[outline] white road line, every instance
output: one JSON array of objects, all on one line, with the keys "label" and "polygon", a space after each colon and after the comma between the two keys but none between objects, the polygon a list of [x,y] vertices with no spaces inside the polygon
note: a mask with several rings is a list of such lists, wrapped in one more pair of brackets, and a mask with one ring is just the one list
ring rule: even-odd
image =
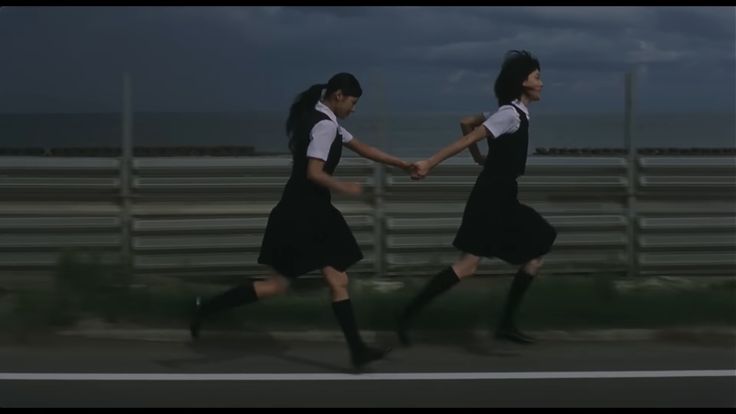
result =
[{"label": "white road line", "polygon": [[629,378],[676,378],[699,377],[736,377],[736,370],[662,370],[658,371],[618,371],[520,372],[453,372],[379,373],[348,374],[334,373],[46,373],[8,372],[0,373],[0,380],[61,381],[409,381],[432,380],[499,380],[522,379],[526,380],[543,379],[606,379]]}]

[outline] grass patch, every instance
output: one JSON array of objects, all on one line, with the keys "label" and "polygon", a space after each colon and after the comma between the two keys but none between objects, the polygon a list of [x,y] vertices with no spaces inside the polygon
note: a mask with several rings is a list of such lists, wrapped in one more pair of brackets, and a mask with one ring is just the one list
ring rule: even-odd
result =
[{"label": "grass patch", "polygon": [[[615,278],[597,275],[593,277],[567,277],[541,278],[533,283],[519,311],[518,321],[525,329],[585,329],[652,328],[694,326],[736,326],[736,283],[731,279],[723,279],[720,283],[621,290]],[[14,308],[0,317],[11,330],[69,327],[83,318],[101,318],[108,322],[162,328],[185,328],[195,295],[210,296],[229,288],[225,286],[192,287],[183,283],[162,287],[128,284],[125,277],[102,265],[93,257],[67,255],[60,260],[52,289],[45,291],[29,291],[16,293]],[[326,288],[322,282],[298,280],[287,295],[223,312],[206,323],[211,328],[255,327],[274,330],[333,329],[337,327]],[[494,327],[500,315],[511,280],[507,277],[491,277],[466,280],[427,306],[414,323],[416,329],[441,330],[464,330]],[[354,306],[360,330],[393,330],[395,315],[421,288],[427,279],[391,279],[403,283],[402,287],[387,291],[376,288],[369,280],[355,280],[351,288]]]}]

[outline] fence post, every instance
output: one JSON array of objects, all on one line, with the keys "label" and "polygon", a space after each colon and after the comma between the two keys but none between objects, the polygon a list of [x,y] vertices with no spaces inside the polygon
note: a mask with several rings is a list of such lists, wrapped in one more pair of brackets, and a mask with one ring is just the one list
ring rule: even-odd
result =
[{"label": "fence post", "polygon": [[[387,264],[385,248],[386,245],[385,216],[384,204],[385,198],[386,166],[378,162],[374,164],[374,186],[375,190],[374,199],[374,229],[375,277],[384,277],[387,269]],[[380,120],[378,124],[380,149],[388,151],[386,135],[386,110],[387,106],[383,73],[380,69],[377,73],[377,95],[380,106]]]},{"label": "fence post", "polygon": [[386,268],[385,250],[384,211],[384,195],[385,171],[386,167],[380,163],[374,163],[374,198],[373,202],[374,212],[374,244],[375,266],[375,276],[380,277],[384,275]]},{"label": "fence post", "polygon": [[126,278],[132,276],[133,263],[132,246],[132,219],[131,192],[132,158],[132,126],[133,122],[132,103],[132,87],[130,74],[126,72],[123,76],[122,127],[120,167],[121,236],[121,263],[123,267],[123,273]]},{"label": "fence post", "polygon": [[638,244],[638,222],[637,207],[638,169],[637,162],[638,156],[636,146],[633,139],[633,109],[635,78],[635,74],[632,69],[625,74],[625,129],[624,134],[627,157],[627,173],[628,177],[627,200],[628,236],[628,276],[633,277],[638,276],[639,271],[638,266],[638,257],[639,253]]}]

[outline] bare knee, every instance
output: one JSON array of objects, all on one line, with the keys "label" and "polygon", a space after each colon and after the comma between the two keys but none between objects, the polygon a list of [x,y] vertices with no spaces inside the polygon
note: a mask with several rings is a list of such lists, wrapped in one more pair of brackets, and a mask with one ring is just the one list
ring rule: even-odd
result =
[{"label": "bare knee", "polygon": [[347,289],[349,284],[349,280],[346,273],[337,273],[326,278],[328,284],[330,288],[334,290]]},{"label": "bare knee", "polygon": [[323,271],[323,275],[332,293],[333,297],[347,297],[348,287],[349,283],[349,279],[347,273],[338,271],[338,270],[331,268],[324,268]]},{"label": "bare knee", "polygon": [[286,293],[287,292],[290,286],[290,280],[282,276],[276,276],[271,279],[274,288],[277,293],[280,294]]},{"label": "bare knee", "polygon": [[523,266],[523,270],[527,273],[531,275],[537,275],[541,269],[541,268],[543,264],[543,260],[542,256],[537,258],[533,259],[528,262]]},{"label": "bare knee", "polygon": [[255,282],[254,287],[256,294],[259,298],[265,298],[278,295],[283,294],[290,288],[290,281],[285,277],[278,275],[274,275],[264,280]]},{"label": "bare knee", "polygon": [[480,261],[480,257],[468,254],[464,254],[461,258],[452,265],[453,270],[460,279],[466,278],[471,276],[475,274],[478,268]]}]

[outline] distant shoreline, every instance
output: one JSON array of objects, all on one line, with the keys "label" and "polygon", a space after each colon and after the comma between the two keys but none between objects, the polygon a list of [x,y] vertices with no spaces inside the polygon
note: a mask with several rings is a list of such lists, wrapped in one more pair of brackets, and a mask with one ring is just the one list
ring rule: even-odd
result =
[{"label": "distant shoreline", "polygon": [[[133,151],[133,157],[164,157],[168,156],[215,157],[252,157],[275,156],[290,156],[289,152],[256,151],[253,146],[134,146]],[[55,157],[120,157],[122,152],[120,147],[91,147],[0,147],[0,156],[32,156]],[[606,147],[600,148],[576,148],[572,147],[560,148],[537,147],[532,155],[547,156],[618,156],[627,154],[627,149]],[[664,148],[645,147],[647,148],[637,148],[638,155],[736,155],[736,147],[718,147],[706,148],[702,147]]]}]

